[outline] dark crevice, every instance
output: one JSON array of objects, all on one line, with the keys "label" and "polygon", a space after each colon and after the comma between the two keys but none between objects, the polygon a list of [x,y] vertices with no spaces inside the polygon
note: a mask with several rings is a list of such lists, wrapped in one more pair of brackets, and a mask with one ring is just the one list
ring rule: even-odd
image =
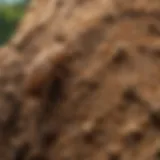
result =
[{"label": "dark crevice", "polygon": [[123,64],[128,61],[128,57],[127,52],[125,48],[119,48],[117,49],[115,54],[116,54],[112,61],[113,64],[117,64],[118,65]]},{"label": "dark crevice", "polygon": [[6,94],[6,97],[8,101],[9,103],[10,101],[10,106],[12,106],[11,108],[11,112],[8,118],[5,122],[4,126],[3,127],[3,133],[7,134],[8,136],[8,133],[11,133],[11,136],[14,132],[15,134],[18,130],[17,131],[18,127],[17,129],[17,123],[19,119],[20,114],[20,110],[21,102],[15,98],[12,94],[8,94],[7,96]]},{"label": "dark crevice", "polygon": [[154,160],[160,160],[160,148],[156,153],[154,157]]},{"label": "dark crevice", "polygon": [[108,160],[120,160],[120,155],[118,154],[109,154],[109,156]]},{"label": "dark crevice", "polygon": [[15,150],[13,160],[25,160],[27,155],[28,155],[30,149],[29,144],[23,144],[23,145],[16,149]]},{"label": "dark crevice", "polygon": [[143,137],[143,133],[142,133],[138,131],[135,131],[131,132],[127,137],[126,135],[125,141],[127,145],[127,146],[131,146],[135,145],[141,141]]},{"label": "dark crevice", "polygon": [[160,110],[158,111],[150,111],[150,120],[152,124],[156,129],[160,129]]},{"label": "dark crevice", "polygon": [[130,87],[126,89],[123,94],[123,97],[126,102],[134,103],[141,102],[141,101],[140,97],[136,91],[137,90],[133,87]]},{"label": "dark crevice", "polygon": [[160,36],[160,29],[158,25],[157,26],[154,24],[149,24],[148,27],[148,32],[153,35],[158,36]]}]

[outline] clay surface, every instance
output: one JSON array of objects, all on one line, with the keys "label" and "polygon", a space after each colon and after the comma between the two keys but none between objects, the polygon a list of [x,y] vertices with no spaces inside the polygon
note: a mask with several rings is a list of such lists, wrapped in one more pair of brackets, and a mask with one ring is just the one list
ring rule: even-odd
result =
[{"label": "clay surface", "polygon": [[70,0],[66,1],[62,0],[32,0],[26,11],[26,15],[18,27],[15,36],[9,41],[7,45],[0,49],[0,159],[7,160],[160,160],[160,0]]}]

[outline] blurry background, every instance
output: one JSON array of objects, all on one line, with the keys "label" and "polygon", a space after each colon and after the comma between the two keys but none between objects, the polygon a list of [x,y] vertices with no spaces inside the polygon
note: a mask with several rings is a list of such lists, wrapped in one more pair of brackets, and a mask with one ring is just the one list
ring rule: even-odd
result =
[{"label": "blurry background", "polygon": [[22,18],[26,4],[27,4],[28,0],[0,0],[0,45],[4,44],[14,33],[16,26],[21,18]]}]

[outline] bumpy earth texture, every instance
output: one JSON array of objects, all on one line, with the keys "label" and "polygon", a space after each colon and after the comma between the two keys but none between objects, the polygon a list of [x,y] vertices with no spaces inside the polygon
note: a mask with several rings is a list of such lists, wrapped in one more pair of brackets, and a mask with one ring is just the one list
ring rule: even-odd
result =
[{"label": "bumpy earth texture", "polygon": [[0,49],[0,159],[3,160],[160,160],[160,0],[91,0],[32,0],[26,10],[26,15],[17,28],[17,33],[13,37],[5,46]]}]

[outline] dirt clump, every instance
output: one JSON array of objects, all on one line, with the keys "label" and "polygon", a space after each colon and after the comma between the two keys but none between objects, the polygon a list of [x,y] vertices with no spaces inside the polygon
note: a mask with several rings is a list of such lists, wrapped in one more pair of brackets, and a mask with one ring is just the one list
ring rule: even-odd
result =
[{"label": "dirt clump", "polygon": [[[131,0],[107,0],[81,1],[77,0],[68,2],[57,0],[41,0],[38,5],[35,0],[35,9],[29,6],[28,12],[26,16],[19,27],[15,36],[5,47],[0,50],[0,66],[2,71],[0,74],[0,93],[1,97],[0,104],[0,157],[5,160],[100,160],[160,160],[160,58],[160,2],[157,0],[148,1],[144,0],[135,1]],[[46,13],[42,12],[46,9]]]}]

